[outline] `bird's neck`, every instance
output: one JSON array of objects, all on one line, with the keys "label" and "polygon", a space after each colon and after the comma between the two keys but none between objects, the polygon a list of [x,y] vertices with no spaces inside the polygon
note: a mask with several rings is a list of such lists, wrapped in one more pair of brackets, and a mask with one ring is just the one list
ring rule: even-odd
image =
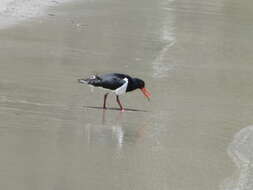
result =
[{"label": "bird's neck", "polygon": [[132,91],[138,88],[139,88],[138,85],[138,83],[136,79],[134,78],[133,77],[131,81],[129,81],[127,91]]}]

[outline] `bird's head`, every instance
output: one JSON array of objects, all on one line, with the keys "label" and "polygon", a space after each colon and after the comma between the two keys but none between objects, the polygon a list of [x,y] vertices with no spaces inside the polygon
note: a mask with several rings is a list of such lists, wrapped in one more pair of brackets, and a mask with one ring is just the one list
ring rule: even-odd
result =
[{"label": "bird's head", "polygon": [[142,79],[136,78],[135,79],[135,80],[137,88],[139,88],[147,99],[150,100],[151,94],[147,89],[146,87],[145,89],[145,83]]}]

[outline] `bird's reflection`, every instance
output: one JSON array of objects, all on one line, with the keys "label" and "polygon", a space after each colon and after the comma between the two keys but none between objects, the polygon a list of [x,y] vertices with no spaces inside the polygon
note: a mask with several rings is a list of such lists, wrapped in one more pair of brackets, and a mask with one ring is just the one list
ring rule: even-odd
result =
[{"label": "bird's reflection", "polygon": [[[122,126],[121,123],[123,115],[123,112],[119,111],[116,116],[115,121],[113,125],[109,124],[111,125],[112,133],[112,134],[116,139],[118,148],[120,148],[121,150],[124,140],[124,134],[125,134]],[[102,123],[105,127],[106,125],[106,112],[108,111],[103,109],[102,114]]]},{"label": "bird's reflection", "polygon": [[85,137],[87,140],[86,142],[91,145],[98,144],[102,144],[111,147],[117,147],[118,154],[124,146],[124,144],[128,143],[133,144],[141,142],[140,139],[144,137],[145,131],[145,126],[142,122],[146,120],[140,118],[146,114],[143,114],[137,115],[133,113],[119,112],[121,111],[113,112],[108,109],[101,109],[101,112],[97,112],[101,114],[100,120],[101,124],[95,124],[90,123],[86,124],[84,132],[85,132]]},{"label": "bird's reflection", "polygon": [[[122,120],[123,116],[123,112],[119,111],[117,115],[116,114],[115,123],[118,123]],[[103,109],[102,114],[102,124],[105,125],[106,125],[106,112],[108,111]]]}]

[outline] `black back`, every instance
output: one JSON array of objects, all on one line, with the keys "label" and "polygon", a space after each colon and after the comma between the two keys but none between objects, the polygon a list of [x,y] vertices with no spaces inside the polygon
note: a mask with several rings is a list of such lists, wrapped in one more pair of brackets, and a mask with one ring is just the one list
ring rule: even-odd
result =
[{"label": "black back", "polygon": [[93,86],[97,87],[101,87],[112,90],[115,90],[121,86],[125,83],[124,79],[127,78],[128,80],[127,92],[132,91],[138,88],[143,88],[145,85],[144,81],[140,79],[136,78],[133,78],[128,75],[124,74],[116,73],[108,73],[110,74],[96,75],[94,77],[94,75],[89,78],[85,79],[80,79],[82,80]]}]

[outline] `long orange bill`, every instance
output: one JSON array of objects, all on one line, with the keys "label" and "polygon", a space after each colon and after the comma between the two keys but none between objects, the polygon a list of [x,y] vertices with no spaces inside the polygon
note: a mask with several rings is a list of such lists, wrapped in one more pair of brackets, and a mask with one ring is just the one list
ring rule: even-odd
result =
[{"label": "long orange bill", "polygon": [[147,97],[148,100],[150,100],[151,94],[146,88],[142,88],[139,90],[141,90],[143,94]]}]

